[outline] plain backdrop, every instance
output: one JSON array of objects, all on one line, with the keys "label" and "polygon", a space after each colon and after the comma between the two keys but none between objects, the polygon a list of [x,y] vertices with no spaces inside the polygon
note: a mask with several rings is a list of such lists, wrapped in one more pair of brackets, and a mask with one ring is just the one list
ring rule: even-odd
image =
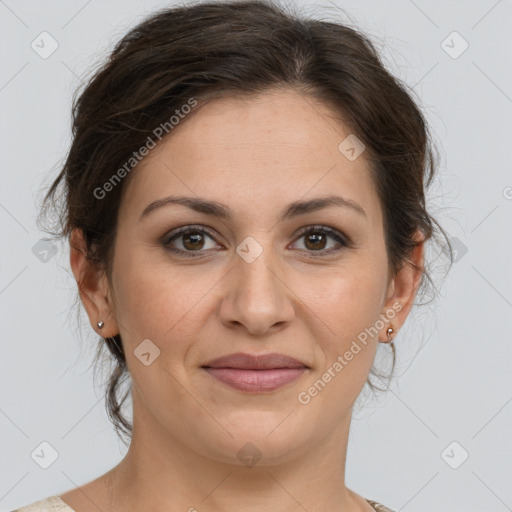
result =
[{"label": "plain backdrop", "polygon": [[[510,365],[512,358],[512,284],[511,261],[512,175],[510,161],[512,106],[512,4],[508,1],[430,1],[420,0],[308,2],[297,0],[307,14],[356,25],[374,40],[390,70],[408,84],[422,106],[441,152],[438,179],[429,192],[427,206],[446,230],[457,251],[455,263],[447,278],[433,267],[433,276],[441,290],[432,304],[416,307],[395,341],[399,358],[396,376],[388,393],[359,400],[352,424],[347,463],[347,485],[360,494],[402,512],[512,511],[512,391]],[[148,13],[173,2],[122,0],[25,1],[1,0],[0,5],[0,34],[2,45],[0,92],[2,141],[0,195],[1,254],[0,287],[1,334],[0,433],[0,510],[5,511],[83,484],[110,470],[124,455],[126,448],[117,438],[104,410],[101,380],[94,386],[91,364],[97,339],[86,319],[83,323],[83,334],[80,338],[72,307],[77,291],[69,269],[67,246],[45,245],[35,221],[41,192],[57,174],[70,142],[70,110],[73,90],[124,33]],[[56,457],[46,470],[38,463],[35,454],[42,449]],[[56,43],[56,50],[48,57],[33,49],[43,36],[48,53]],[[429,251],[434,264],[445,262],[439,248]],[[381,346],[379,352],[386,361],[386,346]],[[349,21],[338,6],[351,16]]]}]

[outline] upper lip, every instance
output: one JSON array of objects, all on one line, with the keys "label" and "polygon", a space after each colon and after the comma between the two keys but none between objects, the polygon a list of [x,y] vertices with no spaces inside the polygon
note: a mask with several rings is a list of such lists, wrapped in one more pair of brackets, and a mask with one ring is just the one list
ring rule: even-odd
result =
[{"label": "upper lip", "polygon": [[217,358],[206,363],[203,367],[216,368],[231,368],[253,370],[258,370],[284,368],[309,368],[306,364],[299,360],[283,354],[275,353],[260,355],[254,355],[246,353],[235,353]]}]

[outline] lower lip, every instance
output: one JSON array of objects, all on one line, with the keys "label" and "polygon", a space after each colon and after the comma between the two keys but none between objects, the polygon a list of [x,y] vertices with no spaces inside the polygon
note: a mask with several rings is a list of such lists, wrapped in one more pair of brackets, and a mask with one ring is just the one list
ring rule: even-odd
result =
[{"label": "lower lip", "polygon": [[283,368],[263,370],[252,370],[228,368],[204,368],[209,374],[233,388],[244,391],[255,392],[266,392],[275,390],[297,379],[304,373],[307,368]]}]

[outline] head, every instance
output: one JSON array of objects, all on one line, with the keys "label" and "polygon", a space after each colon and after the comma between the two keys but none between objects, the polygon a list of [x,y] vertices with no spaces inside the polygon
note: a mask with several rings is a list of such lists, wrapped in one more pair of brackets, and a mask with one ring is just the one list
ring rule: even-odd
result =
[{"label": "head", "polygon": [[[389,326],[399,333],[418,295],[430,281],[424,259],[425,246],[441,228],[426,210],[425,193],[434,176],[435,164],[427,125],[410,91],[385,69],[369,39],[345,25],[306,19],[265,1],[206,2],[160,11],[134,28],[123,38],[77,98],[73,112],[73,141],[65,165],[45,198],[51,202],[60,186],[66,191],[60,235],[69,238],[71,264],[91,326],[103,320],[99,349],[107,347],[115,365],[106,397],[109,414],[119,432],[130,433],[132,426],[122,413],[118,391],[122,381],[130,376],[136,414],[145,415],[185,445],[195,445],[202,454],[223,460],[246,441],[259,438],[262,451],[275,459],[305,449],[348,417],[362,387],[379,388],[371,376],[381,376],[372,363]],[[269,393],[247,395],[212,380],[203,367],[212,359],[236,352],[283,353],[302,361],[308,368],[299,381]],[[293,408],[296,413],[267,440],[267,433]],[[326,386],[311,390],[320,378]]]}]

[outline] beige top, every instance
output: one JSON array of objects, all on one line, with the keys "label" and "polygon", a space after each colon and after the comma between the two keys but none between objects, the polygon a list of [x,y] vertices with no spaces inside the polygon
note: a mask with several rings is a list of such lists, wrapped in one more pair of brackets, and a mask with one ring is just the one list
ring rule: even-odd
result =
[{"label": "beige top", "polygon": [[[72,508],[67,505],[59,496],[55,495],[35,502],[15,510],[11,512],[75,512]],[[367,502],[378,512],[394,512],[393,510],[379,503],[372,500],[366,499]]]}]

